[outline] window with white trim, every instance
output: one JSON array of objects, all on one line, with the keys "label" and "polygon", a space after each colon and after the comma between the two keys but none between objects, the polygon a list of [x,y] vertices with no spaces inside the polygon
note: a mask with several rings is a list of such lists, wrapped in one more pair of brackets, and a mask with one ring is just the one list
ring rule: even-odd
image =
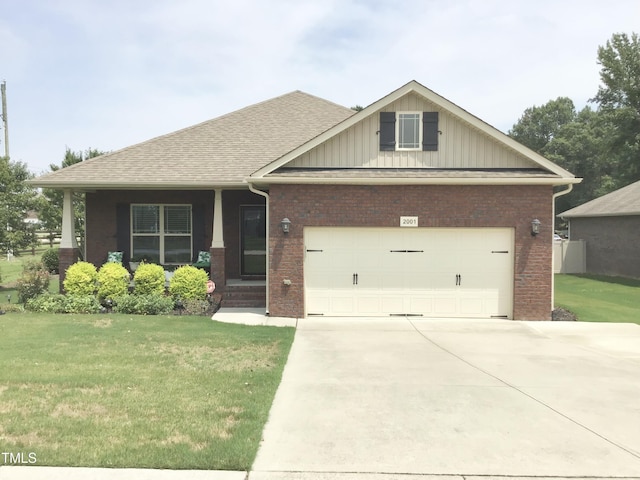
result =
[{"label": "window with white trim", "polygon": [[397,117],[396,126],[397,150],[422,150],[422,112],[398,112]]},{"label": "window with white trim", "polygon": [[151,262],[161,264],[183,264],[190,263],[192,259],[192,220],[191,205],[165,205],[131,204],[131,258],[138,258],[145,257]]}]

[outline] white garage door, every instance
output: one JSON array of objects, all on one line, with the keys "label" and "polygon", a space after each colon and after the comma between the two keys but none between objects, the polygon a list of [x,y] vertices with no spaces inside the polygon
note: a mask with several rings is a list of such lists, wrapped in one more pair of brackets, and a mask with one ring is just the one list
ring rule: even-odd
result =
[{"label": "white garage door", "polygon": [[305,247],[305,307],[307,315],[352,316],[419,315],[433,317],[511,318],[513,306],[513,284],[514,246],[513,229],[505,228],[370,228],[306,227],[304,231]]}]

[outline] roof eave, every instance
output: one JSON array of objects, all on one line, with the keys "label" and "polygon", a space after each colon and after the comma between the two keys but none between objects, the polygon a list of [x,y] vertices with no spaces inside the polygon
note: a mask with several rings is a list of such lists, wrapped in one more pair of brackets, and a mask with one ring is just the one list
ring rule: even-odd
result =
[{"label": "roof eave", "polygon": [[130,182],[100,182],[38,181],[38,179],[27,180],[27,183],[35,187],[57,189],[84,190],[183,190],[187,189],[194,190],[211,190],[217,188],[234,189],[247,188],[246,182],[240,181],[218,182],[139,182],[132,183]]},{"label": "roof eave", "polygon": [[583,218],[609,217],[635,216],[640,216],[640,211],[632,211],[630,212],[623,212],[601,213],[596,213],[572,214],[566,215],[563,213],[556,215],[559,217],[564,219]]},{"label": "roof eave", "polygon": [[438,177],[430,178],[382,178],[360,177],[345,178],[309,177],[300,176],[296,177],[246,177],[246,183],[263,186],[283,184],[303,184],[366,185],[542,185],[557,186],[580,183],[582,178],[559,178],[555,177],[537,178],[498,178],[494,177],[470,178],[453,177],[449,178]]}]

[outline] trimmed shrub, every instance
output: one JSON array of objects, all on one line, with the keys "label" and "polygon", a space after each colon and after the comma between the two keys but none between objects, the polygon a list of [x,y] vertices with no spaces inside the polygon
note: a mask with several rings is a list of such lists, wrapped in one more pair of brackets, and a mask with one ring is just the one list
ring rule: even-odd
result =
[{"label": "trimmed shrub", "polygon": [[59,272],[59,249],[55,248],[50,248],[44,252],[41,257],[41,260],[45,267],[49,272],[54,274]]},{"label": "trimmed shrub", "polygon": [[77,296],[81,296],[94,295],[96,288],[97,270],[93,264],[83,261],[79,261],[69,267],[66,272],[66,276],[63,283],[65,291],[68,295]]},{"label": "trimmed shrub", "polygon": [[207,288],[207,281],[210,279],[205,271],[189,265],[180,267],[176,270],[170,282],[169,291],[174,298],[178,298],[184,300],[202,300],[206,298]]},{"label": "trimmed shrub", "polygon": [[156,264],[145,264],[147,263],[139,265],[134,274],[134,295],[146,295],[153,294],[160,295],[164,294],[165,288],[165,276],[163,267]]},{"label": "trimmed shrub", "polygon": [[99,270],[97,275],[98,291],[98,298],[101,300],[121,296],[127,293],[128,289],[130,275],[126,269],[121,264],[110,262],[104,264]]},{"label": "trimmed shrub", "polygon": [[66,298],[64,313],[72,313],[79,314],[84,313],[88,314],[99,313],[102,308],[98,300],[95,296],[78,296],[68,295]]},{"label": "trimmed shrub", "polygon": [[57,313],[64,313],[65,309],[66,299],[65,295],[59,294],[46,293],[30,299],[25,303],[25,309],[36,312]]},{"label": "trimmed shrub", "polygon": [[157,315],[170,313],[173,309],[174,303],[172,298],[157,294],[147,294],[143,295],[126,295],[118,297],[114,300],[114,304],[113,311],[117,313],[148,315]]},{"label": "trimmed shrub", "polygon": [[73,313],[77,314],[84,313],[99,313],[101,308],[100,304],[95,297],[91,295],[85,296],[67,296],[60,294],[44,294],[31,299],[26,303],[25,308],[30,311],[52,313]]},{"label": "trimmed shrub", "polygon": [[50,280],[49,273],[41,262],[35,261],[28,261],[23,266],[23,272],[20,278],[16,282],[18,294],[18,300],[20,303],[24,303],[30,299],[48,291]]}]

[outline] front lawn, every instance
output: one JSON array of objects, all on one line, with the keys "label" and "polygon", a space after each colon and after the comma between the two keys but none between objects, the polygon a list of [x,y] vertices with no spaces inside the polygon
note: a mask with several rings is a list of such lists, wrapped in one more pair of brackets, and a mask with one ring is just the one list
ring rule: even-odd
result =
[{"label": "front lawn", "polygon": [[37,465],[70,466],[248,470],[254,459],[268,414],[294,335],[293,328],[253,327],[216,323],[206,317],[170,316],[14,314],[0,315],[0,452],[35,453]]},{"label": "front lawn", "polygon": [[557,307],[562,307],[575,313],[580,321],[603,322],[614,322],[618,323],[627,322],[640,323],[640,280],[636,280],[618,277],[611,277],[588,275],[555,275],[555,303]]}]

